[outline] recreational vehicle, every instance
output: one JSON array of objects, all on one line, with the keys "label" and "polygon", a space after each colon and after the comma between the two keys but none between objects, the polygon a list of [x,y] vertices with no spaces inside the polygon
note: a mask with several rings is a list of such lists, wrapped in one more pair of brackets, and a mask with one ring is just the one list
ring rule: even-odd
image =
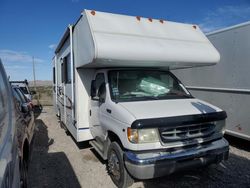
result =
[{"label": "recreational vehicle", "polygon": [[202,32],[197,25],[178,23],[162,20],[132,16],[121,15],[85,10],[75,24],[68,26],[55,51],[55,55],[53,59],[54,101],[56,112],[60,119],[61,123],[72,135],[77,142],[88,141],[107,163],[108,170],[112,180],[119,187],[125,187],[131,184],[134,179],[147,179],[167,175],[179,170],[217,163],[227,159],[229,150],[228,143],[223,137],[226,121],[226,112],[215,106],[195,98],[190,93],[180,81],[170,71],[175,69],[214,65],[219,61],[220,55]]}]

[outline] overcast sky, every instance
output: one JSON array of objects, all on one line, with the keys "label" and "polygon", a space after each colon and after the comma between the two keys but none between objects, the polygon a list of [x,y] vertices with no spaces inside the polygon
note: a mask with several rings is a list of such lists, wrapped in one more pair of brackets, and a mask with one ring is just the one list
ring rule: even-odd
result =
[{"label": "overcast sky", "polygon": [[250,20],[250,0],[211,0],[207,1],[193,0],[174,0],[170,1],[164,0],[38,0],[0,0],[0,58],[2,59],[8,75],[14,80],[32,79],[32,56],[35,57],[37,80],[52,80],[52,75],[51,60],[53,56],[54,50],[65,30],[68,25],[74,23],[80,15],[81,11],[85,9],[104,11],[108,12],[163,19],[171,21],[198,24],[204,32],[208,32],[248,21]]}]

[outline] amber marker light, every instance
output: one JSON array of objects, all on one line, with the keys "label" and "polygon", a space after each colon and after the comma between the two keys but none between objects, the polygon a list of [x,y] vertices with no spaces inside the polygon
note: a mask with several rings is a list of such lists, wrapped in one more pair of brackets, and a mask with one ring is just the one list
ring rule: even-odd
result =
[{"label": "amber marker light", "polygon": [[92,9],[91,13],[93,16],[97,13],[93,10]]},{"label": "amber marker light", "polygon": [[138,143],[139,137],[137,129],[135,129],[127,128],[127,134],[128,140],[132,143]]}]

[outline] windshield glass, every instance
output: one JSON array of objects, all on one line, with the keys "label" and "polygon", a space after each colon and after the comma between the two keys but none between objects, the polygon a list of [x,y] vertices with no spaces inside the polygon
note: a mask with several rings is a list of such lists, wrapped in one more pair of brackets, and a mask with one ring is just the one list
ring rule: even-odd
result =
[{"label": "windshield glass", "polygon": [[29,93],[26,87],[20,87],[20,88],[24,94],[29,94]]},{"label": "windshield glass", "polygon": [[15,88],[15,90],[18,94],[21,99],[21,102],[24,103],[28,102],[27,99],[23,93],[19,88]]},{"label": "windshield glass", "polygon": [[191,98],[191,95],[184,87],[171,73],[167,71],[157,70],[115,70],[113,71],[109,71],[109,79],[110,91],[112,100],[119,102],[122,101],[134,101],[149,100],[172,99]]}]

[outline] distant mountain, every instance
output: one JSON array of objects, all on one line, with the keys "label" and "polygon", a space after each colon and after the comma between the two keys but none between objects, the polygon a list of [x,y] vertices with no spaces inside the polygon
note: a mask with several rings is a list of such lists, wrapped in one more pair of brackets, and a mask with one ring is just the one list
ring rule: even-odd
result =
[{"label": "distant mountain", "polygon": [[[36,86],[52,86],[53,85],[52,81],[48,80],[36,80]],[[30,87],[34,86],[34,81],[29,81],[29,86],[32,86]]]}]

